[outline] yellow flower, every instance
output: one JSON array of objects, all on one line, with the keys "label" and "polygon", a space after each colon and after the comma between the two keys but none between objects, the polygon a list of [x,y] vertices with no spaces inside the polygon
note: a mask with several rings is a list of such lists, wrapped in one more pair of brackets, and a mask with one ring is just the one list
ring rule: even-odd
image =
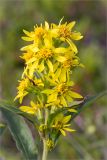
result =
[{"label": "yellow flower", "polygon": [[25,36],[23,36],[22,39],[26,41],[32,41],[36,44],[34,45],[38,45],[37,46],[41,44],[43,38],[48,35],[49,30],[49,26],[48,22],[45,22],[45,24],[43,27],[42,23],[39,27],[38,25],[34,26],[34,31],[29,32],[25,30],[22,31],[27,35]]},{"label": "yellow flower", "polygon": [[22,56],[19,56],[26,61],[24,62],[27,62],[34,57],[34,53],[31,51],[27,51],[25,54],[24,52]]},{"label": "yellow flower", "polygon": [[21,105],[20,110],[29,114],[33,114],[33,115],[37,114],[37,112],[41,107],[41,105],[39,104],[35,104],[32,100],[30,103],[31,106],[22,106]]},{"label": "yellow flower", "polygon": [[66,57],[66,60],[63,62],[62,63],[63,68],[70,69],[70,68],[73,69],[70,67],[74,67],[79,66],[83,67],[83,64],[80,63],[80,59],[79,58],[75,53],[76,52],[74,52],[69,48],[67,53],[65,57]]},{"label": "yellow flower", "polygon": [[54,33],[55,31],[57,36],[55,37],[59,37],[61,41],[65,41],[70,45],[72,50],[76,53],[78,52],[76,45],[74,44],[72,40],[79,40],[83,38],[83,37],[80,32],[79,32],[74,31],[73,33],[72,28],[74,27],[75,23],[75,21],[73,21],[67,24],[67,22],[63,24],[61,24],[62,19],[59,24],[60,25],[57,25],[53,24],[53,31]]},{"label": "yellow flower", "polygon": [[[44,40],[44,44],[41,48],[37,48],[36,46],[36,50],[35,53],[31,47],[30,50],[28,53],[24,53],[22,57],[21,55],[21,58],[25,59],[27,67],[26,66],[26,71],[27,69],[29,70],[33,70],[32,74],[35,70],[39,70],[37,71],[42,72],[45,70],[46,72],[48,67],[49,72],[53,72],[54,67],[54,63],[52,62],[56,61],[60,63],[65,61],[66,59],[64,55],[61,55],[65,53],[66,53],[68,49],[63,47],[55,48],[52,44],[52,42],[45,38]],[[23,51],[28,49],[24,47]]]},{"label": "yellow flower", "polygon": [[74,99],[79,99],[83,98],[81,95],[71,90],[73,85],[75,84],[71,81],[66,82],[66,83],[58,81],[59,82],[52,82],[56,85],[52,88],[51,89],[47,89],[41,92],[47,95],[47,103],[51,105],[55,105],[59,107],[68,107],[69,105],[73,100]]},{"label": "yellow flower", "polygon": [[17,87],[18,91],[18,93],[14,100],[19,99],[19,101],[21,104],[23,99],[28,93],[27,89],[29,86],[30,82],[28,78],[24,78],[26,79],[21,79],[23,80],[19,81],[19,86]]},{"label": "yellow flower", "polygon": [[49,150],[52,150],[54,146],[54,142],[50,139],[49,138],[46,142],[47,146]]},{"label": "yellow flower", "polygon": [[76,130],[72,129],[68,127],[71,125],[69,122],[71,118],[71,115],[63,117],[65,116],[63,114],[59,114],[61,115],[57,115],[59,116],[55,118],[57,119],[55,119],[53,125],[51,126],[55,129],[60,131],[63,136],[66,136],[66,131],[71,132],[75,131]]}]

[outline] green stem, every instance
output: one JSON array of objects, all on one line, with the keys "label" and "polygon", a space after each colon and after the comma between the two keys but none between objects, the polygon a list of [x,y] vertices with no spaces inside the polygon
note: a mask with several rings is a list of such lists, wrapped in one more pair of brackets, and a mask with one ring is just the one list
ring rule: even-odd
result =
[{"label": "green stem", "polygon": [[[47,142],[47,136],[45,132],[45,137],[43,139],[43,151],[42,160],[47,160],[48,151]],[[45,125],[47,125],[48,115],[48,109],[45,109]]]},{"label": "green stem", "polygon": [[45,125],[47,125],[48,117],[48,109],[46,107],[45,112]]},{"label": "green stem", "polygon": [[47,160],[48,148],[47,149],[46,139],[44,139],[43,142],[43,151],[42,160]]}]

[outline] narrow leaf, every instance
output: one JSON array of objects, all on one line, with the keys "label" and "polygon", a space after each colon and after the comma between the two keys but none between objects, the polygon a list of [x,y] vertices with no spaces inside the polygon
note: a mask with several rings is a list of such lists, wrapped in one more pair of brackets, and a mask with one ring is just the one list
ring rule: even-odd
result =
[{"label": "narrow leaf", "polygon": [[[92,96],[85,99],[80,105],[76,107],[77,113],[72,113],[72,117],[71,120],[75,118],[81,111],[84,111],[82,110],[88,107],[94,103],[95,101],[104,96],[107,94],[107,91],[103,91],[105,92],[100,93],[95,96]],[[73,107],[73,106],[72,105],[72,107]]]},{"label": "narrow leaf", "polygon": [[36,160],[37,156],[37,151],[35,143],[34,145],[34,140],[32,136],[31,132],[29,128],[22,117],[15,114],[7,110],[2,108],[2,110],[1,108],[4,117],[6,121],[10,131],[16,143],[17,148],[22,152],[26,160],[31,160],[35,159]]}]

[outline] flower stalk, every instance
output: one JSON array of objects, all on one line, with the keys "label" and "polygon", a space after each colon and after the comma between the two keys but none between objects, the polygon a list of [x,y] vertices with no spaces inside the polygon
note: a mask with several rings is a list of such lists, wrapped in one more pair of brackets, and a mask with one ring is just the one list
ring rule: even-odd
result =
[{"label": "flower stalk", "polygon": [[42,160],[47,160],[48,151],[47,142],[47,141],[44,137],[43,142],[43,151]]},{"label": "flower stalk", "polygon": [[[44,137],[42,137],[43,145],[43,149],[42,160],[47,160],[48,151],[47,140],[47,136],[45,132]],[[45,126],[47,126],[48,116],[48,109],[46,107],[45,114]]]}]

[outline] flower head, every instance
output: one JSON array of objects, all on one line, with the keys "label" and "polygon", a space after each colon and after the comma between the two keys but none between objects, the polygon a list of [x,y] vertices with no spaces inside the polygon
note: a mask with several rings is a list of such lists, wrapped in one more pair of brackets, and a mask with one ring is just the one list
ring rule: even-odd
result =
[{"label": "flower head", "polygon": [[27,88],[29,87],[30,83],[29,79],[28,78],[24,78],[26,79],[21,79],[23,80],[19,81],[19,86],[17,87],[18,91],[18,93],[16,97],[15,96],[15,100],[19,98],[20,99],[20,103],[22,103],[23,97],[27,95],[28,93]]},{"label": "flower head", "polygon": [[61,114],[59,115],[58,116],[53,123],[52,127],[57,130],[59,130],[63,136],[66,136],[66,131],[72,132],[76,130],[70,128],[69,127],[71,124],[69,122],[71,118],[70,114],[69,116],[65,116],[65,117]]},{"label": "flower head", "polygon": [[20,110],[26,113],[33,115],[39,115],[40,113],[40,109],[44,107],[38,103],[34,103],[32,100],[30,103],[30,106],[20,106]]},{"label": "flower head", "polygon": [[73,26],[74,28],[75,22],[76,21],[73,21],[69,23],[65,22],[67,23],[61,24],[61,21],[63,20],[61,20],[58,26],[54,24],[53,23],[54,32],[56,32],[56,36],[60,38],[61,41],[66,41],[70,46],[75,53],[79,52],[78,51],[76,46],[73,42],[72,40],[79,40],[83,38],[83,37],[80,32],[72,31]]},{"label": "flower head", "polygon": [[73,85],[75,84],[71,81],[64,83],[66,82],[62,82],[59,80],[58,82],[54,82],[54,83],[56,86],[50,89],[47,89],[42,92],[43,93],[47,95],[47,102],[49,107],[49,103],[50,105],[54,105],[60,107],[68,107],[70,102],[74,101],[72,100],[76,98],[76,99],[80,98],[79,99],[83,98],[81,95],[71,90]]}]

